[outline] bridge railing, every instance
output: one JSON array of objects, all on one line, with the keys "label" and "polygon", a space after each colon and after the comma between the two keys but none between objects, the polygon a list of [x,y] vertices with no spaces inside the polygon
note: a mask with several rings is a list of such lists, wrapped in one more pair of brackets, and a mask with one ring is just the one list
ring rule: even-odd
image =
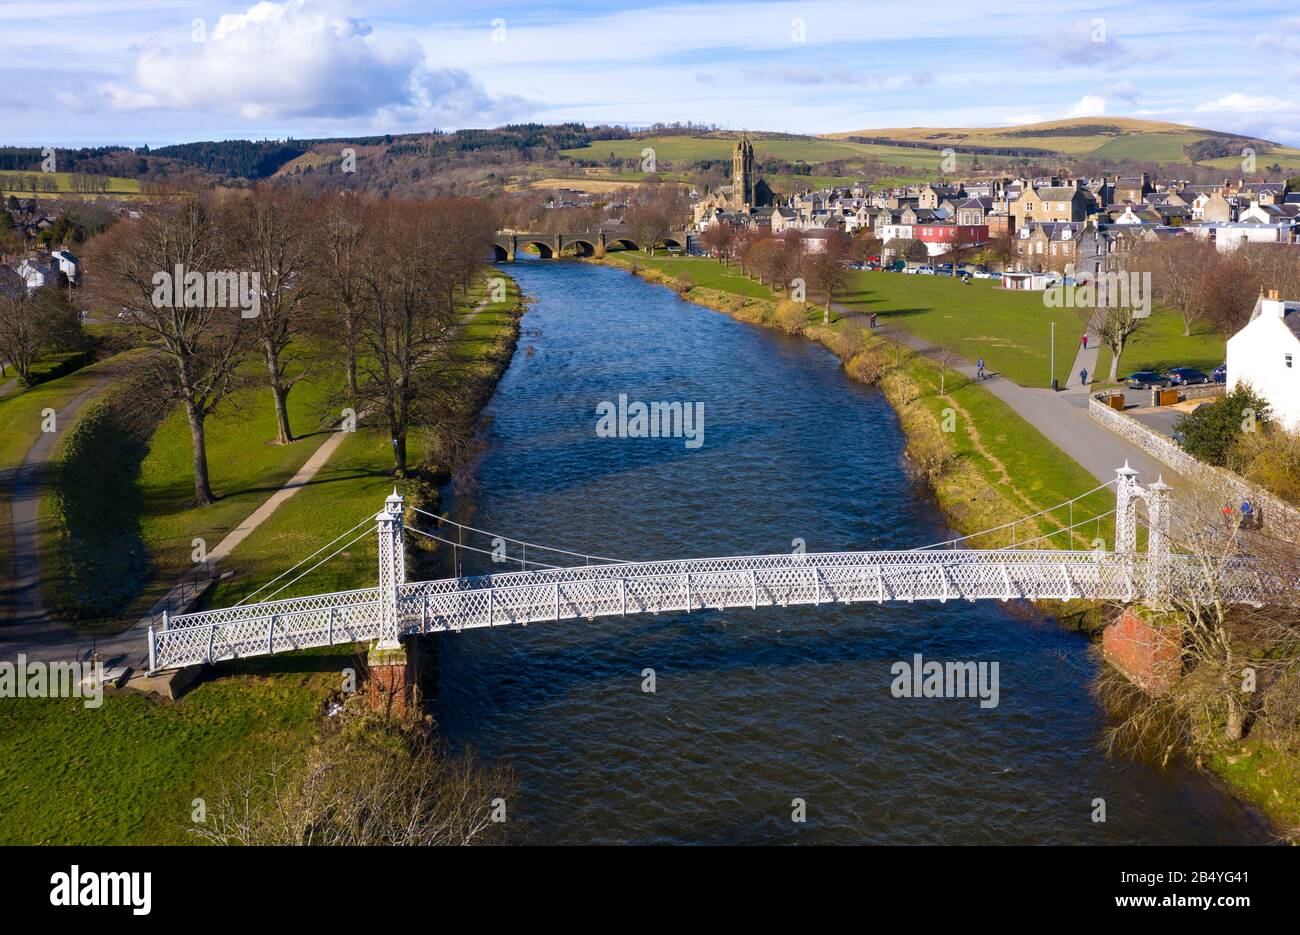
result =
[{"label": "bridge railing", "polygon": [[[783,554],[627,564],[606,564],[404,583],[397,587],[397,626],[402,635],[638,613],[685,612],[744,607],[963,600],[1111,600],[1129,602],[1145,596],[1147,556],[1085,551],[947,550],[940,551]],[[168,668],[385,638],[378,588],[232,607],[178,616],[169,629],[151,632],[151,668]],[[1215,571],[1204,567],[1191,556],[1174,555],[1170,564],[1169,587],[1185,593],[1245,602],[1262,593],[1283,594],[1300,583],[1274,575],[1267,580],[1247,563],[1237,561]]]},{"label": "bridge railing", "polygon": [[1140,556],[1124,557],[1098,552],[945,551],[905,553],[889,552],[758,556],[631,564],[610,564],[412,583],[399,586],[400,618],[405,632],[429,632],[608,615],[691,611],[717,608],[857,602],[1042,599],[1067,600],[1077,598],[1131,600],[1138,596],[1146,562]]}]

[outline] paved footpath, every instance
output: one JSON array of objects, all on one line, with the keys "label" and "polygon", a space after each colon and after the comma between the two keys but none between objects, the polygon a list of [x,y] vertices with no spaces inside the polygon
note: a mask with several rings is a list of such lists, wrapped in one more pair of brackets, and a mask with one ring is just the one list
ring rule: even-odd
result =
[{"label": "paved footpath", "polygon": [[38,512],[41,497],[45,491],[58,442],[76,422],[81,411],[105,389],[139,361],[127,358],[108,368],[94,384],[55,412],[56,432],[40,433],[13,475],[10,519],[13,541],[15,577],[12,599],[13,619],[0,631],[7,640],[24,640],[58,634],[66,638],[76,634],[68,627],[54,624],[47,619],[40,592]]},{"label": "paved footpath", "polygon": [[[1089,393],[1080,386],[1074,392],[1022,387],[1006,378],[994,374],[983,382],[984,387],[1004,402],[1101,482],[1114,480],[1116,469],[1126,462],[1139,473],[1139,481],[1150,482],[1163,475],[1166,481],[1177,486],[1179,481],[1174,471],[1129,442],[1092,420],[1088,413]],[[876,332],[927,356],[938,353],[938,347],[906,331],[889,327],[877,327]],[[960,358],[954,368],[973,381],[977,375],[976,365]],[[860,312],[836,304],[832,306],[837,315],[862,317]]]}]

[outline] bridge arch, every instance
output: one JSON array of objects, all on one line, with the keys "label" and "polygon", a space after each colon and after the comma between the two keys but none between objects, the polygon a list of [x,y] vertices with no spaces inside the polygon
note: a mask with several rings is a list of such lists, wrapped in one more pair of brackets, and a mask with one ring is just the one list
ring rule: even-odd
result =
[{"label": "bridge arch", "polygon": [[575,255],[586,257],[595,255],[597,252],[597,245],[594,241],[583,238],[576,238],[574,239],[565,241],[565,247],[572,247]]},{"label": "bridge arch", "polygon": [[552,244],[546,241],[539,239],[530,239],[529,241],[521,240],[518,245],[519,249],[530,247],[535,247],[540,257],[544,259],[552,259],[556,255]]},{"label": "bridge arch", "polygon": [[662,241],[663,246],[668,248],[685,249],[685,244],[679,239],[672,236],[667,236]]},{"label": "bridge arch", "polygon": [[628,237],[611,238],[606,240],[606,249],[627,250],[637,250],[641,249],[640,245]]},{"label": "bridge arch", "polygon": [[509,250],[498,243],[493,243],[493,259],[497,262],[504,262],[510,260],[511,256]]}]

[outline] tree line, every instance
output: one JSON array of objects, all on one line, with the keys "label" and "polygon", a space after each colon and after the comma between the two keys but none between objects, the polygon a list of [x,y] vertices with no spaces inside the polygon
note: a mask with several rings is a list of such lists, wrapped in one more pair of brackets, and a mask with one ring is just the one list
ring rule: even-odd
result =
[{"label": "tree line", "polygon": [[195,503],[213,503],[205,442],[206,421],[235,389],[255,383],[265,386],[274,409],[278,444],[296,439],[286,403],[295,384],[320,367],[341,366],[346,375],[342,401],[360,416],[372,413],[386,425],[392,442],[395,474],[406,476],[408,431],[437,417],[446,390],[448,339],[459,323],[458,304],[489,254],[495,224],[481,202],[473,199],[377,200],[350,193],[315,196],[287,186],[262,186],[240,191],[182,193],[143,207],[139,218],[119,223],[91,244],[86,256],[90,291],[102,307],[117,310],[158,350],[141,365],[139,387],[155,404],[183,409],[190,429]]}]

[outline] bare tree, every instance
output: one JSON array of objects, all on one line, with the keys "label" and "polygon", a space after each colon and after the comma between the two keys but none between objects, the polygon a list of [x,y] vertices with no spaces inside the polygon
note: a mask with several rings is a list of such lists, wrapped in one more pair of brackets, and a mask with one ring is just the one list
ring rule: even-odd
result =
[{"label": "bare tree", "polygon": [[836,293],[842,288],[848,277],[848,266],[851,248],[848,237],[836,230],[822,240],[822,249],[805,257],[804,267],[809,279],[809,285],[816,293],[820,293],[824,299],[823,324],[830,324],[830,308]]},{"label": "bare tree", "polygon": [[365,253],[363,246],[363,226],[364,206],[356,193],[343,192],[322,198],[318,208],[323,221],[318,229],[317,262],[316,269],[324,284],[323,290],[342,319],[342,342],[346,358],[347,393],[352,400],[357,397],[357,380],[358,310],[362,263]]},{"label": "bare tree", "polygon": [[231,199],[223,218],[230,235],[232,264],[240,270],[257,274],[261,293],[259,312],[250,322],[264,358],[274,407],[278,444],[287,444],[294,440],[287,407],[288,392],[306,372],[300,368],[295,375],[288,351],[299,330],[311,292],[310,279],[307,274],[311,248],[308,234],[311,217],[306,197],[294,190],[264,187]]},{"label": "bare tree", "polygon": [[491,224],[481,217],[475,221],[473,201],[461,199],[436,199],[429,202],[410,203],[391,200],[367,207],[366,235],[368,249],[360,276],[360,339],[367,353],[359,360],[359,398],[385,418],[393,447],[395,473],[404,477],[408,470],[407,441],[410,427],[445,411],[437,406],[439,375],[433,361],[449,352],[448,340],[459,322],[456,296],[468,286],[472,272],[487,256],[491,241]]},{"label": "bare tree", "polygon": [[1300,666],[1300,531],[1267,516],[1261,528],[1244,528],[1232,513],[1219,511],[1222,490],[1200,489],[1180,498],[1171,535],[1174,563],[1167,594],[1144,612],[1159,628],[1165,628],[1179,653],[1179,677],[1165,696],[1132,695],[1124,718],[1109,731],[1110,744],[1124,748],[1146,748],[1166,759],[1180,749],[1198,752],[1214,750],[1222,741],[1238,742],[1255,726],[1286,747],[1300,742],[1300,706],[1295,702]]},{"label": "bare tree", "polygon": [[515,787],[512,774],[504,768],[481,766],[471,754],[453,755],[427,733],[423,724],[387,720],[345,709],[327,727],[324,736],[301,763],[277,761],[264,771],[247,776],[222,792],[208,811],[206,822],[193,829],[202,840],[219,845],[339,846],[439,846],[501,843],[506,826],[499,813]]},{"label": "bare tree", "polygon": [[164,354],[149,359],[140,369],[153,401],[161,405],[180,404],[184,409],[191,433],[195,503],[205,506],[215,500],[209,477],[205,430],[206,419],[233,387],[236,370],[245,349],[245,331],[238,303],[223,301],[206,288],[191,290],[188,283],[174,281],[175,276],[206,280],[209,273],[226,273],[225,244],[208,195],[179,194],[142,207],[140,219],[117,224],[95,240],[88,266],[97,270],[94,291],[102,306],[125,310],[134,326],[154,338]]},{"label": "bare tree", "polygon": [[1198,320],[1202,310],[1198,297],[1204,272],[1216,260],[1214,246],[1194,236],[1141,242],[1134,250],[1127,265],[1130,270],[1151,273],[1152,299],[1165,307],[1178,312],[1183,320],[1185,336],[1190,335],[1193,323]]},{"label": "bare tree", "polygon": [[1109,380],[1114,383],[1118,378],[1120,361],[1125,348],[1133,336],[1141,327],[1144,320],[1138,315],[1133,307],[1107,304],[1092,308],[1083,308],[1078,311],[1084,327],[1096,331],[1102,342],[1111,352]]},{"label": "bare tree", "polygon": [[19,283],[11,287],[7,284],[0,284],[0,355],[14,367],[21,382],[25,385],[30,386],[31,368],[40,353],[44,341],[35,311],[35,304],[23,284]]}]

